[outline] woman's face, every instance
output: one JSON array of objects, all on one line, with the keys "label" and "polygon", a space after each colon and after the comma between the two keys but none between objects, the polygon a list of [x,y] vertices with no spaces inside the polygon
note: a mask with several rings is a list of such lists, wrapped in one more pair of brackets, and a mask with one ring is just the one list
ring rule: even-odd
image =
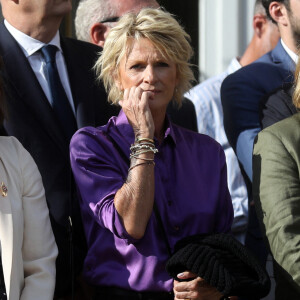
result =
[{"label": "woman's face", "polygon": [[151,110],[160,109],[165,109],[173,97],[175,88],[178,83],[176,64],[170,60],[162,56],[161,54],[148,39],[143,38],[138,41],[134,40],[132,42],[132,49],[127,57],[123,57],[120,64],[119,71],[119,79],[118,81],[121,89],[124,90],[133,86],[141,87],[144,91],[152,91],[154,96],[149,99],[149,106]]}]

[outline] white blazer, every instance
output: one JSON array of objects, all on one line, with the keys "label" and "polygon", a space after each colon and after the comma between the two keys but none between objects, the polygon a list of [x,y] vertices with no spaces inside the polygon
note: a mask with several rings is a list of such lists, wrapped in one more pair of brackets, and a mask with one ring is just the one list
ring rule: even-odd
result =
[{"label": "white blazer", "polygon": [[[3,266],[4,278],[8,300],[52,300],[55,286],[55,260],[58,253],[50,223],[48,210],[45,198],[44,190],[41,177],[36,165],[29,153],[23,147],[14,137],[1,137],[0,138],[0,231],[1,253]],[[7,195],[5,195],[5,188],[7,188]]]}]

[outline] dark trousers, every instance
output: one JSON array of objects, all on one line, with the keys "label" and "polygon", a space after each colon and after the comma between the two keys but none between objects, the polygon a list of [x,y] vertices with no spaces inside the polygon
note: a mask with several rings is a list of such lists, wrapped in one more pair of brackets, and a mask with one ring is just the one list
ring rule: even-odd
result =
[{"label": "dark trousers", "polygon": [[166,292],[139,292],[128,290],[123,289],[115,287],[96,287],[95,292],[95,296],[94,294],[93,300],[148,300],[172,300],[174,299],[174,295],[171,291],[170,293]]}]

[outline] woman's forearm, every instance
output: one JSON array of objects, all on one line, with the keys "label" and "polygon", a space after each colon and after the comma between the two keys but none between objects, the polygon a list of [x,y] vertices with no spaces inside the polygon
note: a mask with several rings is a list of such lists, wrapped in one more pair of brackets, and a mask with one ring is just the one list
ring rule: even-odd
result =
[{"label": "woman's forearm", "polygon": [[139,155],[139,158],[131,160],[130,170],[128,174],[127,180],[122,187],[117,193],[115,197],[114,202],[117,212],[121,217],[125,228],[129,235],[130,235],[134,238],[139,239],[143,237],[148,222],[152,212],[153,207],[155,186],[154,181],[154,162],[153,164],[154,154],[150,152]]}]

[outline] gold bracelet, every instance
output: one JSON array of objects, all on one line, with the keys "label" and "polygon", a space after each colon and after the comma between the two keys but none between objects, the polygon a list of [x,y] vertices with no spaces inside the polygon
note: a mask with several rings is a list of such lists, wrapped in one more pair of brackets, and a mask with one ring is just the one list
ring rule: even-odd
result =
[{"label": "gold bracelet", "polygon": [[140,143],[142,141],[146,141],[151,143],[154,144],[154,140],[149,138],[136,138],[135,142],[138,143]]}]

